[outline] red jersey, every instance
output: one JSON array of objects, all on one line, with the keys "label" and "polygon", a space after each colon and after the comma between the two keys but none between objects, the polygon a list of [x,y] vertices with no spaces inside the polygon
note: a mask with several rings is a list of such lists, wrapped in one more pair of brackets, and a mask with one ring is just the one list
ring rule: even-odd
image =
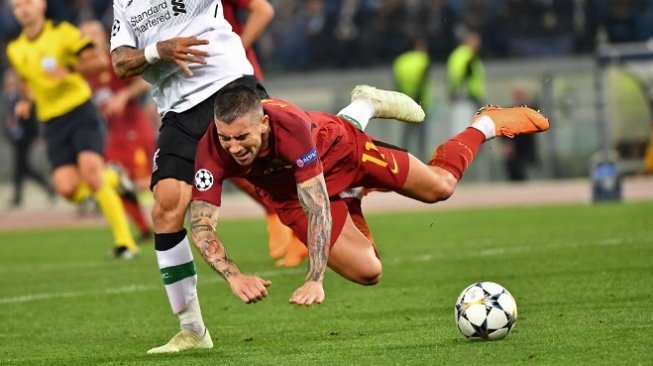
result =
[{"label": "red jersey", "polygon": [[336,116],[325,113],[304,111],[290,103],[279,99],[263,100],[264,113],[269,116],[270,130],[267,149],[262,150],[251,166],[245,167],[238,165],[227,151],[223,149],[218,139],[217,131],[213,123],[199,143],[196,151],[195,168],[196,173],[192,199],[205,201],[218,206],[221,204],[222,183],[224,179],[231,177],[243,177],[257,187],[258,193],[276,208],[291,208],[300,207],[297,195],[297,184],[324,173],[329,195],[334,195],[349,187],[356,177],[360,163],[353,152],[357,151],[357,141],[353,132],[355,128],[346,121]]},{"label": "red jersey", "polygon": [[[133,78],[121,79],[117,77],[111,68],[88,77],[88,81],[93,91],[93,99],[95,103],[99,108],[108,100],[121,90],[128,87],[134,80]],[[121,116],[112,118],[107,120],[109,133],[115,133],[121,135],[126,135],[132,130],[143,127],[147,127],[147,129],[152,130],[153,126],[144,112],[142,106],[137,100],[131,99],[126,105],[124,111]]]},{"label": "red jersey", "polygon": [[[238,10],[248,10],[252,0],[222,0],[223,12],[224,17],[232,27],[233,31],[240,36],[242,33],[244,25],[238,19]],[[254,74],[259,80],[263,80],[263,74],[259,64],[253,48],[250,47],[246,49],[246,56],[254,70]]]}]

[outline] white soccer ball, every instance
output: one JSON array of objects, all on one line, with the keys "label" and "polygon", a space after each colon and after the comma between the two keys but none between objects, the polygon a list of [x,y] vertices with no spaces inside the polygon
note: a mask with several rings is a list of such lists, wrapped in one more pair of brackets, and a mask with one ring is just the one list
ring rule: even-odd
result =
[{"label": "white soccer ball", "polygon": [[480,282],[471,285],[464,289],[456,301],[454,314],[456,323],[461,333],[470,340],[498,340],[504,338],[511,330],[517,320],[517,308],[516,303],[511,293],[502,286],[493,282]]}]

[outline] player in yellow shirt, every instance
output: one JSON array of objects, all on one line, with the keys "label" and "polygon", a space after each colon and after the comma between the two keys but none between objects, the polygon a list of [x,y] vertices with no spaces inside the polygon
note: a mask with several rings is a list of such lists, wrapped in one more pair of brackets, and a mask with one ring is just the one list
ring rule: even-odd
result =
[{"label": "player in yellow shirt", "polygon": [[28,117],[34,102],[38,119],[44,123],[44,131],[48,158],[51,165],[53,182],[58,193],[74,202],[81,202],[92,194],[110,224],[115,241],[112,253],[117,258],[129,259],[139,252],[129,228],[117,189],[124,189],[119,175],[116,171],[104,169],[103,152],[104,146],[103,125],[98,113],[91,101],[92,91],[82,76],[102,69],[105,59],[96,54],[90,39],[83,37],[78,29],[67,22],[56,23],[45,18],[46,0],[11,0],[13,12],[22,29],[21,34],[7,45],[7,57],[21,79],[21,99],[14,110],[18,118]]}]

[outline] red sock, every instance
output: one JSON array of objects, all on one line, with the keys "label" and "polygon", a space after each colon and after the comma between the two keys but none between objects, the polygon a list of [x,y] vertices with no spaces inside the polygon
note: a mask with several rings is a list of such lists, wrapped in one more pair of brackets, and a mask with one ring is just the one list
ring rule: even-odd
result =
[{"label": "red sock", "polygon": [[124,209],[127,214],[132,220],[137,227],[140,233],[145,233],[151,230],[149,225],[141,209],[141,208],[138,204],[128,200],[122,199],[122,204],[123,202]]},{"label": "red sock", "polygon": [[485,134],[474,128],[469,127],[454,137],[446,141],[436,149],[433,155],[427,165],[439,167],[451,173],[456,179],[460,180],[465,170],[470,165],[477,153],[481,144],[486,140]]}]

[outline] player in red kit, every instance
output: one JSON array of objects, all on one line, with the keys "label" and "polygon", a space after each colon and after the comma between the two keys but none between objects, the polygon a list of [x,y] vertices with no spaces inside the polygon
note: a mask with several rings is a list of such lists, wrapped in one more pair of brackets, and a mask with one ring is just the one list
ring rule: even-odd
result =
[{"label": "player in red kit", "polygon": [[[141,191],[149,189],[152,166],[152,158],[155,150],[156,142],[153,124],[146,114],[144,109],[139,100],[142,95],[150,90],[150,85],[140,77],[134,77],[126,79],[119,79],[115,74],[112,68],[109,66],[102,71],[86,78],[93,91],[93,100],[106,120],[107,124],[107,137],[105,149],[105,158],[109,164],[117,163],[119,167],[124,168],[127,174],[136,186],[136,190]],[[136,195],[132,194],[122,200],[125,210],[138,228],[141,240],[152,238],[151,227],[140,206]],[[80,26],[82,33],[91,38],[96,48],[110,59],[108,39],[108,35],[99,21],[84,21]]]},{"label": "player in red kit", "polygon": [[[478,111],[469,127],[437,148],[427,165],[402,149],[376,140],[355,127],[355,118],[347,115],[339,116],[326,113],[305,111],[286,101],[274,99],[261,101],[250,87],[238,86],[221,90],[215,104],[215,127],[210,127],[196,149],[195,179],[191,204],[191,230],[194,243],[208,264],[226,280],[234,294],[246,303],[256,302],[267,296],[267,288],[271,283],[263,278],[243,274],[228,255],[215,230],[218,221],[222,182],[230,176],[241,176],[254,184],[275,209],[281,219],[306,243],[309,253],[309,266],[305,281],[290,297],[290,303],[305,305],[322,302],[325,296],[322,284],[327,266],[348,280],[365,285],[374,285],[380,280],[382,264],[364,221],[353,219],[360,215],[359,207],[344,194],[354,187],[390,190],[426,203],[435,203],[449,198],[483,142],[498,136],[510,137],[544,131],[549,128],[548,120],[538,112],[526,107],[507,108],[487,107]],[[352,93],[352,100],[368,100],[376,110],[375,116],[384,118],[382,91],[366,86],[358,86]]]}]

